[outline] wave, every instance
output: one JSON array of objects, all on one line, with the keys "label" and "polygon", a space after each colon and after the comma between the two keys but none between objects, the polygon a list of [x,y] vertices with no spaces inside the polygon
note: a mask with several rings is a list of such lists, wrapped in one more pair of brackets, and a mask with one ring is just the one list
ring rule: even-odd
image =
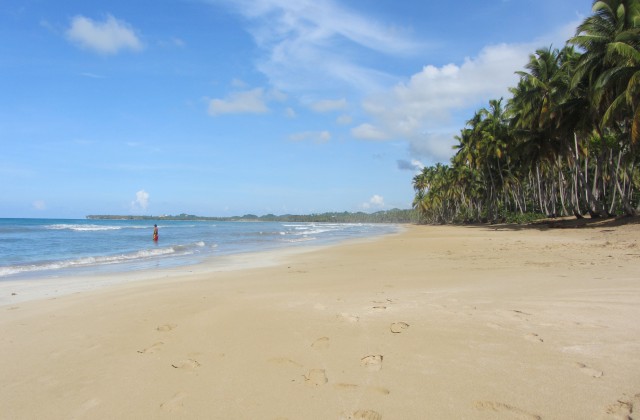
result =
[{"label": "wave", "polygon": [[312,237],[308,237],[307,236],[300,238],[296,238],[284,240],[284,242],[289,243],[296,243],[312,241],[316,240],[318,238]]},{"label": "wave", "polygon": [[201,241],[187,245],[178,245],[169,247],[161,248],[140,250],[126,254],[113,255],[109,256],[95,256],[83,257],[75,259],[44,262],[26,265],[19,265],[0,267],[0,278],[23,273],[59,270],[80,267],[87,267],[95,265],[102,265],[115,264],[168,256],[185,255],[190,255],[197,252],[196,248],[200,248],[206,246],[206,242]]},{"label": "wave", "polygon": [[325,233],[341,232],[345,229],[338,228],[333,228],[329,226],[310,226],[303,229],[297,228],[295,232],[288,232],[288,234],[295,235],[301,235],[305,236],[310,235],[317,235]]},{"label": "wave", "polygon": [[112,230],[135,229],[149,229],[149,226],[129,226],[107,225],[83,224],[55,224],[51,225],[44,226],[45,229],[52,230],[61,230],[84,231],[107,231]]}]

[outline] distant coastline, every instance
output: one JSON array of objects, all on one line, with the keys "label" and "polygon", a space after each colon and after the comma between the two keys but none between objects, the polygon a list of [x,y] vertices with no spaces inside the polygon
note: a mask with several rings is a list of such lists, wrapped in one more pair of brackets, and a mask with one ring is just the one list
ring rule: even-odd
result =
[{"label": "distant coastline", "polygon": [[221,217],[207,216],[200,216],[188,214],[152,216],[153,215],[87,215],[85,219],[96,220],[177,220],[200,221],[228,221],[295,222],[341,223],[416,223],[418,219],[417,213],[413,210],[394,209],[390,210],[371,213],[358,212],[354,213],[348,212],[329,212],[320,214],[300,215],[279,215],[269,214],[261,216],[250,214],[246,214],[242,216]]}]

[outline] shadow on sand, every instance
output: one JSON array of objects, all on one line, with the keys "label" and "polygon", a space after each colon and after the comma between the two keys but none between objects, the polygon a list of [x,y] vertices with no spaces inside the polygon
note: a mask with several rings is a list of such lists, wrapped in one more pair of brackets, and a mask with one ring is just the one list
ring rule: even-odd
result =
[{"label": "shadow on sand", "polygon": [[511,224],[507,223],[489,224],[469,224],[463,225],[468,227],[491,230],[529,230],[533,229],[543,231],[551,229],[580,229],[584,228],[589,229],[602,229],[618,227],[626,225],[640,224],[640,216],[621,216],[609,218],[594,218],[586,217],[582,219],[577,219],[574,217],[541,219],[537,221],[525,224]]}]

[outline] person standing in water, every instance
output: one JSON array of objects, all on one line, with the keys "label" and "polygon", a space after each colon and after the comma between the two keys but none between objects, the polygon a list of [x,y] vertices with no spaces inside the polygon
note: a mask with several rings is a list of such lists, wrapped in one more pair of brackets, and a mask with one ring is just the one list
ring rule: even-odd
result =
[{"label": "person standing in water", "polygon": [[153,237],[153,241],[157,242],[158,240],[158,229],[157,224],[154,224]]}]

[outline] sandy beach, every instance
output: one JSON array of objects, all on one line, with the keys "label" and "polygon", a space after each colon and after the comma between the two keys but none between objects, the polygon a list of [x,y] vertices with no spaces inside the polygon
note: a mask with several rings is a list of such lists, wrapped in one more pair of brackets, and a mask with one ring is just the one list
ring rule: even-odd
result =
[{"label": "sandy beach", "polygon": [[5,297],[0,311],[0,419],[493,419],[577,419],[638,418],[640,406],[640,225],[636,221],[622,225],[603,222],[578,229],[539,227],[479,226],[458,227],[410,226],[402,233],[303,252],[270,254],[269,264],[217,271],[214,265],[147,273],[147,279],[113,282],[98,289],[27,301]]}]

